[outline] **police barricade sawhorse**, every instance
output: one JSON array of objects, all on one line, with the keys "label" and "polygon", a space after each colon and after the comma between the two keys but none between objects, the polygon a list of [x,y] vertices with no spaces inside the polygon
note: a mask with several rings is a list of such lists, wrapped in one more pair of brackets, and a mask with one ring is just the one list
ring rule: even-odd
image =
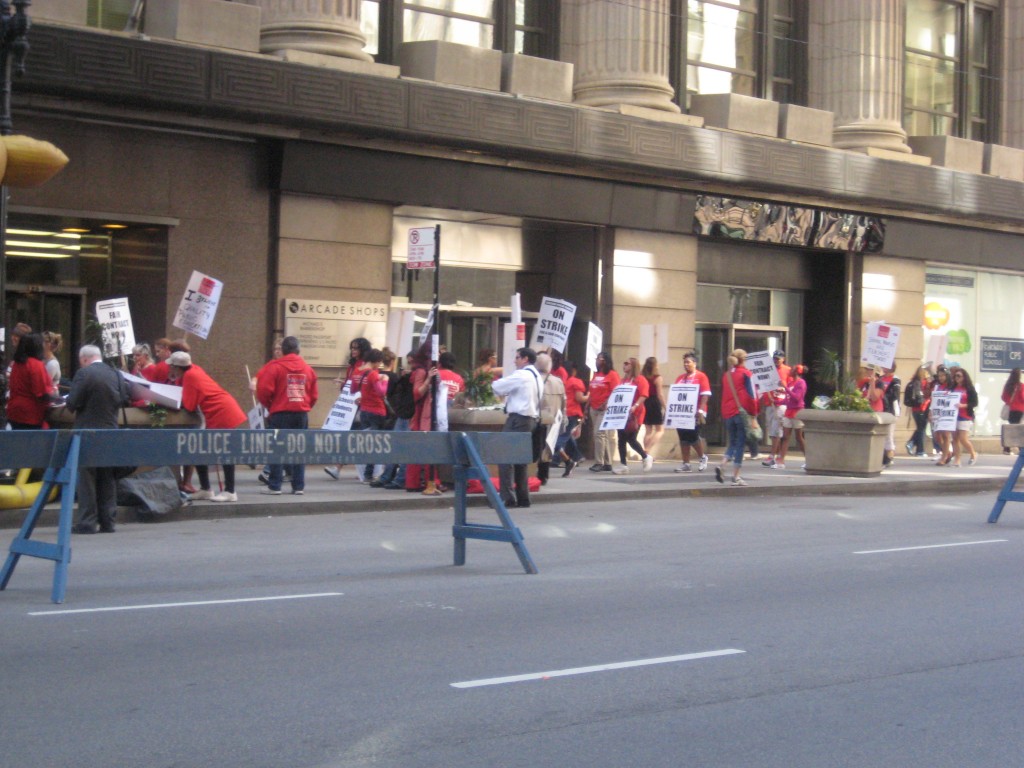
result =
[{"label": "police barricade sawhorse", "polygon": [[[526,573],[538,573],[522,537],[489,479],[487,464],[529,463],[533,455],[529,433],[406,432],[299,430],[211,430],[177,429],[84,430],[0,431],[0,455],[2,462],[23,466],[45,467],[43,486],[11,546],[0,576],[0,590],[5,589],[21,555],[53,560],[56,564],[51,598],[54,603],[63,603],[71,554],[71,534],[77,473],[80,467],[160,466],[232,464],[448,464],[454,469],[454,565],[465,565],[467,538],[511,543]],[[31,539],[52,487],[60,485],[62,493],[56,544]],[[480,480],[490,505],[498,515],[499,524],[484,524],[467,521],[467,481]]]},{"label": "police barricade sawhorse", "polygon": [[1024,502],[1024,493],[1014,490],[1021,473],[1024,468],[1024,424],[1017,425],[1003,424],[1001,431],[1001,443],[1004,448],[1018,448],[1018,456],[1007,480],[1000,492],[988,518],[988,522],[993,524],[997,522],[1007,501]]}]

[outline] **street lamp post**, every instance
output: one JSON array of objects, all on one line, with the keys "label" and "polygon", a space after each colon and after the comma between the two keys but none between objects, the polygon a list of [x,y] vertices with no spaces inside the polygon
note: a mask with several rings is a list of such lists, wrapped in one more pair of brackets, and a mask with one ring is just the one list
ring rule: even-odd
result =
[{"label": "street lamp post", "polygon": [[[11,110],[12,76],[24,74],[25,60],[29,49],[28,34],[31,25],[27,10],[32,0],[0,0],[0,80],[0,137],[13,134],[13,124]],[[6,325],[6,239],[9,193],[6,184],[0,184],[0,328]]]}]

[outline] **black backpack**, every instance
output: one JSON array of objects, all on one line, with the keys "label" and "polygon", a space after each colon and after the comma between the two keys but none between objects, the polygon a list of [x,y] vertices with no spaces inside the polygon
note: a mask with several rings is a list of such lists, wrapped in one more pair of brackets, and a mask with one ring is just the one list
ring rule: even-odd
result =
[{"label": "black backpack", "polygon": [[387,400],[391,409],[398,418],[411,419],[415,414],[416,405],[411,377],[411,373],[405,373],[395,381],[387,395]]},{"label": "black backpack", "polygon": [[888,413],[895,413],[895,404],[899,402],[901,387],[901,382],[899,378],[894,376],[889,383],[885,390],[883,397],[883,401],[884,411]]},{"label": "black backpack", "polygon": [[923,404],[925,398],[923,390],[919,379],[914,378],[905,390],[904,401],[904,405],[911,407],[917,407]]}]

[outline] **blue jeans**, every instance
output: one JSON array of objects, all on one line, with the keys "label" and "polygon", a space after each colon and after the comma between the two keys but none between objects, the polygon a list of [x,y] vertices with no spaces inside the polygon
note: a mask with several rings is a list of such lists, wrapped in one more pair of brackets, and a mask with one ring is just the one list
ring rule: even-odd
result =
[{"label": "blue jeans", "polygon": [[[308,413],[299,411],[280,411],[271,413],[267,419],[267,427],[273,429],[308,429]],[[304,490],[305,464],[295,464],[288,466],[291,476],[291,485],[293,492]],[[285,464],[271,464],[269,470],[268,489],[281,491]]]},{"label": "blue jeans", "polygon": [[[399,484],[404,486],[405,482],[405,464],[387,464],[380,478],[382,482]],[[392,431],[397,432],[410,432],[410,419],[398,418],[396,421]]]},{"label": "blue jeans", "polygon": [[730,458],[737,467],[742,465],[746,441],[746,422],[743,414],[738,414],[727,419],[725,423],[727,438],[727,447],[724,458],[728,461]]},{"label": "blue jeans", "polygon": [[584,457],[571,433],[580,422],[582,418],[575,416],[568,417],[567,427],[558,437],[555,448],[555,456],[552,457],[557,459],[557,455],[563,450],[570,456],[571,460],[578,462],[582,461]]},{"label": "blue jeans", "polygon": [[[359,413],[361,426],[360,428],[364,430],[385,430],[386,426],[387,416],[361,411]],[[373,479],[374,464],[369,464],[365,466],[363,477],[368,481]]]}]

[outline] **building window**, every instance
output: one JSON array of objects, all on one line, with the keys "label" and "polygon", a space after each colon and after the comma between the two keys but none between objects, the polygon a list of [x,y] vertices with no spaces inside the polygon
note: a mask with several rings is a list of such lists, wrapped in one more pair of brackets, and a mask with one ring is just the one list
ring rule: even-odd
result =
[{"label": "building window", "polygon": [[108,30],[121,31],[125,30],[135,5],[135,0],[88,0],[87,11],[87,25]]},{"label": "building window", "polygon": [[692,94],[736,93],[788,103],[803,101],[804,63],[806,56],[806,0],[685,0],[676,0],[673,5],[671,80],[682,106],[687,107]]},{"label": "building window", "polygon": [[362,28],[368,39],[366,50],[377,54],[378,61],[394,63],[398,60],[398,49],[403,42],[437,40],[546,58],[555,58],[557,54],[557,22],[560,4],[554,0],[364,0],[362,7]]},{"label": "building window", "polygon": [[967,0],[908,0],[906,7],[905,46],[904,127],[910,135],[947,135],[992,142],[995,132],[994,118],[996,65],[994,53],[995,38],[993,31],[996,9],[993,5]]}]

